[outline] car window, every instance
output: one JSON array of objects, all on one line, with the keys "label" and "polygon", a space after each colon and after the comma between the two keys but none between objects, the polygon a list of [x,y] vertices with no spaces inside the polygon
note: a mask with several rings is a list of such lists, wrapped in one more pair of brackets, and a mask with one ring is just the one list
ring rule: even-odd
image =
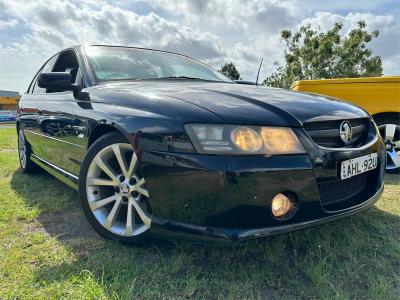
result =
[{"label": "car window", "polygon": [[[77,57],[75,51],[71,49],[68,49],[60,53],[59,57],[54,66],[52,70],[52,72],[66,72],[70,73],[71,77],[71,82],[76,83],[77,83],[78,78],[81,78],[79,69],[79,65]],[[51,90],[47,89],[46,93],[63,92],[60,90]]]},{"label": "car window", "polygon": [[56,72],[68,72],[71,74],[72,80],[74,83],[81,78],[79,70],[79,64],[75,52],[72,50],[66,50],[50,59],[45,65],[36,77],[35,82],[33,89],[33,93],[47,93],[62,92],[59,90],[53,90],[41,88],[37,85],[37,78],[41,73]]},{"label": "car window", "polygon": [[205,78],[207,78],[208,74],[204,72],[200,69],[195,68],[190,65],[186,64],[174,64],[169,66],[172,70],[172,73],[173,75],[178,74],[185,74],[186,77]]},{"label": "car window", "polygon": [[51,72],[53,68],[56,61],[57,61],[58,55],[56,55],[49,60],[47,62],[38,73],[34,79],[34,81],[33,79],[34,85],[31,92],[35,94],[42,93],[46,93],[46,89],[42,88],[40,88],[37,84],[37,79],[39,75],[39,74],[49,72]]},{"label": "car window", "polygon": [[117,47],[90,46],[84,48],[88,62],[96,81],[131,80],[161,79],[182,78],[187,78],[212,81],[227,82],[231,82],[229,79],[210,67],[206,65],[188,57],[172,53],[154,50],[133,48]]}]

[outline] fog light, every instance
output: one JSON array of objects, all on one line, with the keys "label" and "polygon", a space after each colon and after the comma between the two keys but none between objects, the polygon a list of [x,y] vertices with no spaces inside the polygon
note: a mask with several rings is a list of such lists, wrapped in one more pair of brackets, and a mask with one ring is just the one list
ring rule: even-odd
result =
[{"label": "fog light", "polygon": [[279,218],[286,215],[287,214],[293,209],[294,205],[293,201],[282,193],[279,193],[273,198],[271,207],[272,213],[275,217]]}]

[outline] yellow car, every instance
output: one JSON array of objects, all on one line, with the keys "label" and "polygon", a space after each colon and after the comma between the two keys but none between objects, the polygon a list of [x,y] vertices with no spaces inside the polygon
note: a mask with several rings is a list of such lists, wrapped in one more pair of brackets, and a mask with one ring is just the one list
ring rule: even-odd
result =
[{"label": "yellow car", "polygon": [[342,99],[353,103],[367,110],[374,119],[387,146],[387,171],[400,171],[400,76],[386,76],[384,77],[351,78],[312,80],[305,80],[297,81],[292,84],[292,90],[326,95]]}]

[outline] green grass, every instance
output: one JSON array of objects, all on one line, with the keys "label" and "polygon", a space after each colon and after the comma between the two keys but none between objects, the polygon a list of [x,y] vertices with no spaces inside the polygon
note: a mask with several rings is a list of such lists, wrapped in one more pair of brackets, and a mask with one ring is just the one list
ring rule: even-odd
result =
[{"label": "green grass", "polygon": [[15,130],[11,128],[0,128],[0,299],[153,299],[222,298],[235,299],[240,298],[255,299],[400,299],[400,181],[397,175],[387,176],[385,194],[374,208],[350,218],[305,230],[261,240],[251,241],[239,246],[224,248],[210,247],[181,242],[158,241],[153,245],[129,248],[106,241],[97,236],[84,219],[79,205],[77,193],[47,174],[25,175],[18,170]]}]

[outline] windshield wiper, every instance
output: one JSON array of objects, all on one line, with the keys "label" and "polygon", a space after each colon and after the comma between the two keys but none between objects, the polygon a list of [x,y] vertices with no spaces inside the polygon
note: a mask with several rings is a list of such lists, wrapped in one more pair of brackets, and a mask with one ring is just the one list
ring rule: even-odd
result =
[{"label": "windshield wiper", "polygon": [[210,82],[229,83],[234,83],[232,82],[223,81],[219,80],[205,79],[196,77],[184,76],[167,76],[163,77],[147,78],[141,78],[137,80],[156,80],[171,79],[175,79],[190,80],[194,80]]},{"label": "windshield wiper", "polygon": [[167,76],[163,77],[156,78],[158,79],[184,79],[197,80],[210,81],[205,79],[195,77],[183,76]]}]

